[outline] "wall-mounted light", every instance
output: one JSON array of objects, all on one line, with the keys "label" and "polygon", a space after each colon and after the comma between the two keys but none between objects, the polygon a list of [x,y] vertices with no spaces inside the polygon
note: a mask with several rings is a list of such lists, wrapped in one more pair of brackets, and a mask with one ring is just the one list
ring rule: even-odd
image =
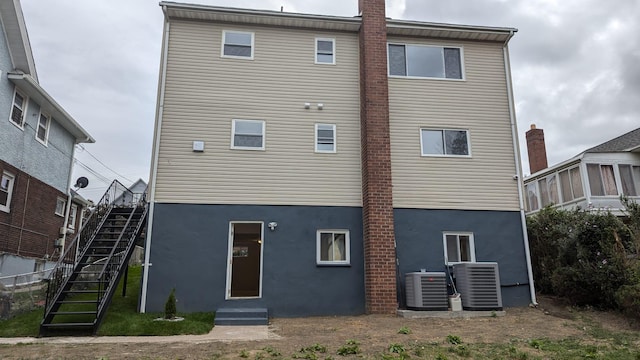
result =
[{"label": "wall-mounted light", "polygon": [[269,224],[268,222],[268,226],[272,232],[273,231],[274,231],[277,226],[278,226],[277,222],[270,222]]},{"label": "wall-mounted light", "polygon": [[310,106],[311,104],[307,102],[305,103],[304,104],[304,108],[306,109],[310,109]]},{"label": "wall-mounted light", "polygon": [[318,103],[317,106],[318,110],[322,110],[324,106],[324,104],[322,103]]}]

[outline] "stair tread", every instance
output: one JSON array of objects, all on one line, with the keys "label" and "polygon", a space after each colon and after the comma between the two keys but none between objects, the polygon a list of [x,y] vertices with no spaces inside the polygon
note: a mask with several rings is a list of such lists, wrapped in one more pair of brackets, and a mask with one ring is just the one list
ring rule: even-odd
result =
[{"label": "stair tread", "polygon": [[60,301],[56,301],[56,303],[63,304],[95,304],[98,302],[95,300],[62,300]]},{"label": "stair tread", "polygon": [[41,324],[42,327],[78,327],[83,326],[81,327],[90,326],[94,326],[93,322],[89,323],[53,323]]},{"label": "stair tread", "polygon": [[82,315],[97,314],[97,311],[63,311],[61,312],[52,312],[49,314],[56,315]]}]

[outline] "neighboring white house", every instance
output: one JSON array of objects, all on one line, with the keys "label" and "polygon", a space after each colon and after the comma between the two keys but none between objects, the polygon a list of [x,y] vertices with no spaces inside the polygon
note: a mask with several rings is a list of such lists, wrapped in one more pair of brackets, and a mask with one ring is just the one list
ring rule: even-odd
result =
[{"label": "neighboring white house", "polygon": [[601,211],[609,210],[618,215],[623,215],[620,196],[624,195],[636,200],[640,200],[640,127],[620,136],[589,149],[572,158],[555,165],[536,172],[524,180],[527,197],[527,213],[533,213],[548,205],[553,204],[566,209],[580,208]]}]

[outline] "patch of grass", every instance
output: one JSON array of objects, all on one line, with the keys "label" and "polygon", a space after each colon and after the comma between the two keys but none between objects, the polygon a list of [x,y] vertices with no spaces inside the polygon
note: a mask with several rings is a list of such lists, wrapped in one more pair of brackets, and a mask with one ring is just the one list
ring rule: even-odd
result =
[{"label": "patch of grass", "polygon": [[354,354],[359,354],[361,351],[359,344],[356,340],[347,340],[346,344],[339,348],[337,352],[338,355],[344,356]]},{"label": "patch of grass", "polygon": [[[170,335],[191,334],[206,334],[213,328],[214,312],[177,314],[184,317],[183,321],[176,322],[164,321],[154,321],[155,319],[164,317],[162,313],[153,313],[141,314],[137,312],[138,298],[140,291],[140,281],[142,273],[142,266],[131,266],[129,270],[127,282],[127,296],[121,297],[124,277],[120,282],[115,292],[99,331],[97,335],[112,336]],[[39,325],[43,316],[43,308],[18,315],[10,320],[0,321],[0,337],[37,336],[39,331]],[[61,310],[67,311],[84,310],[79,308],[66,304]],[[80,300],[82,296],[77,296],[75,300]]]},{"label": "patch of grass", "polygon": [[447,342],[453,345],[457,345],[462,344],[462,340],[459,336],[450,334],[448,335],[447,336]]},{"label": "patch of grass", "polygon": [[398,334],[404,334],[406,335],[411,333],[411,330],[406,326],[401,327],[398,331]]}]

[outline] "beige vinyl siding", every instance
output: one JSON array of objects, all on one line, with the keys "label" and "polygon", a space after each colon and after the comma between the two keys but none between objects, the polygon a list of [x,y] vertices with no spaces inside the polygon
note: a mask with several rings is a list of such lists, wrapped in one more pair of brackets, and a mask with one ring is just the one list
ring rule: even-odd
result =
[{"label": "beige vinyl siding", "polygon": [[[463,47],[464,81],[389,77],[390,117],[394,207],[407,208],[466,209],[491,210],[519,210],[517,181],[512,178],[516,173],[502,45],[494,43],[430,41],[421,39],[392,37],[389,42],[399,43],[459,46]],[[421,156],[420,139],[420,128],[447,129],[468,129],[470,138],[471,158]]]},{"label": "beige vinyl siding", "polygon": [[[203,22],[171,21],[165,99],[160,143],[155,200],[161,202],[228,204],[255,204],[361,206],[361,179],[359,113],[358,40],[356,34],[334,33],[214,24]],[[232,119],[264,120],[266,124],[265,151],[230,150]],[[222,30],[254,31],[254,60],[221,58]],[[315,153],[315,123],[337,124],[337,154]],[[336,65],[315,65],[315,37],[336,38]],[[204,153],[194,153],[191,146],[194,140],[205,141]],[[323,110],[317,110],[317,103],[325,104]],[[306,102],[311,104],[311,109],[303,109]]]}]

